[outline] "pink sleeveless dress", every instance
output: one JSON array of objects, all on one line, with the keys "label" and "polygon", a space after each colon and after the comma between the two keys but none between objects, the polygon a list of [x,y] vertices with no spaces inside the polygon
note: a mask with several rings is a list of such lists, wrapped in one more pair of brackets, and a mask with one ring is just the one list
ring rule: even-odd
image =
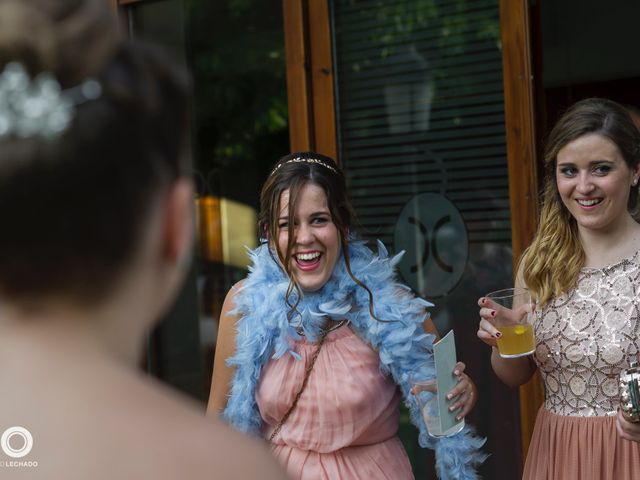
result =
[{"label": "pink sleeveless dress", "polygon": [[[293,479],[324,480],[390,479],[401,480],[414,478],[408,457],[396,434],[399,422],[399,393],[392,378],[379,372],[379,356],[346,325],[328,334],[309,378],[307,386],[293,412],[273,441],[271,450]],[[269,438],[275,427],[290,407],[303,382],[306,367],[318,345],[303,340],[295,344],[295,350],[303,359],[298,361],[289,355],[268,362],[263,369],[256,395],[256,399],[263,421],[263,437]]]}]

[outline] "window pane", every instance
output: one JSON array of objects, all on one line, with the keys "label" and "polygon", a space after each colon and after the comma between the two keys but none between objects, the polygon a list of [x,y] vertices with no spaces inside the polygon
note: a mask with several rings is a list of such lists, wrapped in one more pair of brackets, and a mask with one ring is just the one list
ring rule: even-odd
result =
[{"label": "window pane", "polygon": [[[608,3],[606,8],[599,2],[579,2],[575,0],[565,0],[561,2],[539,2],[538,29],[539,33],[537,50],[541,57],[542,69],[538,78],[542,79],[544,92],[538,96],[544,99],[540,132],[543,138],[567,108],[579,100],[590,97],[609,98],[631,108],[639,120],[640,104],[640,64],[635,60],[637,41],[637,20],[640,15],[640,2],[613,1]],[[536,51],[535,43],[531,50]]]},{"label": "window pane", "polygon": [[148,361],[151,370],[163,379],[204,401],[208,398],[218,319],[225,293],[231,285],[245,276],[248,259],[245,247],[257,245],[256,218],[260,188],[274,161],[288,152],[289,146],[282,6],[279,0],[259,1],[165,0],[135,4],[127,9],[132,36],[148,38],[167,46],[192,70],[194,92],[191,140],[198,196],[195,203],[198,229],[194,270],[174,310],[152,337]]}]

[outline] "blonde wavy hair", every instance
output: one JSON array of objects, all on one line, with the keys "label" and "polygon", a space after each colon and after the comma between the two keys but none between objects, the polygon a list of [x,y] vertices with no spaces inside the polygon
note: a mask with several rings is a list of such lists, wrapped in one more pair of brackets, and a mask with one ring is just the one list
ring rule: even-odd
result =
[{"label": "blonde wavy hair", "polygon": [[[616,144],[628,168],[635,168],[640,162],[640,133],[632,121],[626,109],[617,103],[607,99],[589,98],[576,103],[562,116],[549,134],[544,157],[545,173],[545,182],[542,194],[542,204],[538,228],[532,244],[526,249],[520,261],[519,270],[527,287],[531,290],[539,305],[544,306],[552,297],[557,296],[575,286],[580,270],[584,264],[585,254],[580,240],[576,221],[564,204],[558,191],[556,180],[557,155],[559,151],[572,141],[586,134],[599,134]],[[637,214],[638,198],[638,187],[631,187],[629,195],[628,207],[633,216]]]}]

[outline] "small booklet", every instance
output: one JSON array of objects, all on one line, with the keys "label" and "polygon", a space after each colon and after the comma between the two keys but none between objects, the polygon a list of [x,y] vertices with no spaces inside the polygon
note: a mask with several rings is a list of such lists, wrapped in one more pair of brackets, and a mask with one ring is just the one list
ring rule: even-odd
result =
[{"label": "small booklet", "polygon": [[440,424],[442,432],[446,432],[465,420],[460,421],[456,420],[457,411],[448,411],[449,403],[446,398],[446,394],[457,384],[457,379],[453,372],[457,359],[455,344],[454,333],[451,329],[441,340],[434,344],[434,355],[436,374],[438,405],[440,416]]}]

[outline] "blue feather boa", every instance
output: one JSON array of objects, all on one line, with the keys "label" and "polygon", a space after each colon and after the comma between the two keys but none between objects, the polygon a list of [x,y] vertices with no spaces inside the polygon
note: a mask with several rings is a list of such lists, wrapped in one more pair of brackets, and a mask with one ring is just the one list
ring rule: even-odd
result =
[{"label": "blue feather boa", "polygon": [[[375,315],[386,322],[373,319],[369,312],[369,300],[366,290],[356,285],[348,274],[343,256],[338,260],[332,276],[319,292],[304,293],[297,307],[297,313],[289,320],[289,307],[285,302],[289,280],[265,243],[249,253],[253,262],[249,274],[235,297],[236,307],[233,312],[241,317],[237,324],[236,352],[226,363],[235,368],[230,394],[223,418],[238,430],[255,435],[260,435],[262,420],[256,404],[255,395],[262,368],[269,359],[289,354],[299,358],[292,346],[300,337],[296,329],[302,328],[306,337],[313,341],[318,338],[321,328],[327,317],[333,320],[348,319],[356,333],[379,353],[381,371],[392,376],[399,387],[409,410],[412,423],[419,429],[419,444],[436,450],[436,467],[440,478],[444,480],[455,479],[470,480],[478,478],[475,469],[487,456],[479,451],[485,440],[474,436],[472,428],[466,425],[462,432],[451,437],[435,439],[429,436],[416,399],[410,392],[409,374],[416,371],[424,378],[434,378],[433,341],[435,336],[424,333],[423,322],[428,315],[426,308],[433,305],[412,294],[409,288],[397,281],[394,267],[400,261],[401,253],[390,259],[383,243],[379,242],[377,256],[362,242],[352,240],[348,246],[352,273],[374,292]],[[296,301],[294,292],[290,301]]]}]

